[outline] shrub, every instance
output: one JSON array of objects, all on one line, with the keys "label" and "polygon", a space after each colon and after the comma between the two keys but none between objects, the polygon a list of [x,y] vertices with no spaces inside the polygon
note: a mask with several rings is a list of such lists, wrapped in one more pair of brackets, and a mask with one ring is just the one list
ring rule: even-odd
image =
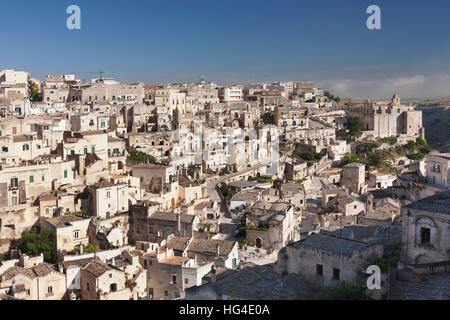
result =
[{"label": "shrub", "polygon": [[43,253],[45,261],[51,262],[53,259],[53,254],[56,249],[56,245],[54,241],[50,232],[44,229],[40,230],[37,228],[33,228],[29,231],[23,231],[21,239],[19,245],[20,250],[24,253],[30,255],[38,255]]},{"label": "shrub", "polygon": [[347,127],[349,130],[349,135],[351,136],[360,137],[362,134],[362,130],[364,125],[363,121],[359,118],[355,117],[351,117],[347,119]]},{"label": "shrub", "polygon": [[128,158],[129,161],[138,162],[146,162],[155,163],[156,161],[156,159],[152,156],[140,151],[134,150],[133,150]]},{"label": "shrub", "polygon": [[363,282],[358,281],[354,282],[348,281],[342,281],[334,285],[323,288],[319,293],[315,299],[322,300],[370,300],[370,297],[366,293],[366,288]]},{"label": "shrub", "polygon": [[426,156],[422,153],[417,153],[413,154],[409,154],[408,157],[409,159],[414,160],[421,160]]}]

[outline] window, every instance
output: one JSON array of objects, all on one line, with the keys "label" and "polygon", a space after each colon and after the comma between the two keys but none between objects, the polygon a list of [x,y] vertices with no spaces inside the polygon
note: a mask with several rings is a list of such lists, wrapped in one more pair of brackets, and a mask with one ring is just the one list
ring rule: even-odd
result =
[{"label": "window", "polygon": [[172,283],[174,283],[175,285],[177,278],[176,280],[176,275],[172,275]]},{"label": "window", "polygon": [[29,178],[29,182],[32,183],[34,182],[34,176],[30,176]]},{"label": "window", "polygon": [[318,264],[316,266],[316,274],[319,276],[323,276],[323,266],[324,265]]},{"label": "window", "polygon": [[357,209],[357,205],[354,205],[354,209]]},{"label": "window", "polygon": [[24,144],[23,147],[23,151],[28,151],[29,149],[29,145],[28,144]]},{"label": "window", "polygon": [[111,196],[111,194],[109,190],[106,195],[107,198],[110,198]]},{"label": "window", "polygon": [[188,284],[188,278],[185,278],[185,284]]},{"label": "window", "polygon": [[424,245],[429,245],[431,241],[430,230],[431,229],[427,228],[422,227],[420,230],[420,243]]},{"label": "window", "polygon": [[95,153],[95,147],[94,145],[91,149],[92,153]]},{"label": "window", "polygon": [[44,181],[45,181],[45,176],[43,174],[41,180]]},{"label": "window", "polygon": [[340,270],[337,268],[333,268],[333,279],[336,280],[340,280]]},{"label": "window", "polygon": [[4,152],[8,152],[8,147],[2,147],[2,151]]},{"label": "window", "polygon": [[79,239],[79,231],[77,230],[75,231],[74,232],[74,239]]},{"label": "window", "polygon": [[12,178],[10,182],[11,182],[10,185],[11,183],[11,187],[18,187],[18,178]]},{"label": "window", "polygon": [[90,285],[88,282],[86,286],[87,291],[90,291]]},{"label": "window", "polygon": [[67,170],[64,170],[64,178],[67,178],[68,177],[68,173]]},{"label": "window", "polygon": [[53,291],[52,286],[48,286],[48,293],[53,293]]}]

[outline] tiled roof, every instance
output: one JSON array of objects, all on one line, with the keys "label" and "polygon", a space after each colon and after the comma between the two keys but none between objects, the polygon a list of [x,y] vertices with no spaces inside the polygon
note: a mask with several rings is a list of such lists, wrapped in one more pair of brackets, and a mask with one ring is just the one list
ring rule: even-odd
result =
[{"label": "tiled roof", "polygon": [[179,251],[184,251],[188,245],[188,241],[192,238],[188,237],[180,237],[174,236],[167,240],[167,248],[169,249],[173,249]]},{"label": "tiled roof", "polygon": [[99,277],[108,271],[113,270],[113,268],[106,264],[100,261],[96,260],[94,260],[86,265],[83,269],[96,277]]},{"label": "tiled roof", "polygon": [[[157,211],[151,215],[150,219],[161,220],[168,221],[172,221],[176,222],[177,220],[177,214],[169,212]],[[196,216],[195,215],[181,214],[180,213],[180,217],[181,223],[187,223],[192,224],[192,223]]]},{"label": "tiled roof", "polygon": [[365,243],[360,241],[341,238],[331,235],[320,233],[310,234],[306,239],[295,242],[288,245],[298,248],[303,247],[328,252],[335,254],[342,254],[348,256],[352,256],[353,252],[363,250],[371,246],[371,244]]},{"label": "tiled roof", "polygon": [[235,241],[220,240],[208,239],[193,239],[188,248],[188,252],[191,253],[214,254],[212,255],[216,255],[217,246],[219,246],[219,256],[227,256],[232,250],[236,243]]},{"label": "tiled roof", "polygon": [[431,212],[437,212],[446,214],[450,214],[450,190],[449,190],[442,193],[417,201],[406,207],[406,208],[410,208],[415,209]]},{"label": "tiled roof", "polygon": [[76,221],[85,220],[85,219],[75,215],[63,215],[65,216],[54,217],[56,218],[52,218],[45,220],[54,226],[58,228],[60,227],[64,227],[68,225],[70,225],[70,223]]},{"label": "tiled roof", "polygon": [[15,266],[10,268],[3,273],[2,277],[4,277],[6,281],[7,280],[14,278],[15,276],[20,274],[30,278],[40,277],[45,276],[52,272],[57,272],[57,271],[53,265],[46,263],[41,263],[31,268],[24,268],[19,266]]}]

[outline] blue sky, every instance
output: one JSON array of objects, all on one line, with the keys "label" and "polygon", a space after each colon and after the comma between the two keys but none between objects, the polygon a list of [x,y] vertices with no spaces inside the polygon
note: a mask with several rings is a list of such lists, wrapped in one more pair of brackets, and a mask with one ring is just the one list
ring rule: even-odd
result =
[{"label": "blue sky", "polygon": [[[102,69],[123,82],[144,82],[148,84],[197,80],[200,73],[204,74],[207,80],[223,83],[241,83],[286,80],[302,81],[313,80],[320,86],[342,96],[380,98],[388,97],[396,90],[404,97],[450,96],[450,0],[413,1],[399,0],[323,0],[307,1],[297,0],[261,1],[175,0],[169,1],[119,0],[70,0],[21,1],[3,0],[1,9],[0,69],[9,68],[29,71],[32,77],[44,78],[46,74],[57,74],[77,72],[92,72]],[[82,29],[71,31],[66,28],[66,8],[72,4],[80,5],[82,13]],[[382,29],[373,31],[366,28],[366,8],[374,3],[381,7]],[[89,79],[95,74],[79,73],[78,78]]]}]

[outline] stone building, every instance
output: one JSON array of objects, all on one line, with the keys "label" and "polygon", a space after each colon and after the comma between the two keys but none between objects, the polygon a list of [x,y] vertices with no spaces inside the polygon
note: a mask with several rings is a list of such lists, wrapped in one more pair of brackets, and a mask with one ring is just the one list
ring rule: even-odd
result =
[{"label": "stone building", "polygon": [[446,189],[450,189],[450,153],[432,153],[427,156],[425,160],[426,166],[426,172],[427,182],[430,184],[435,185],[441,188]]},{"label": "stone building", "polygon": [[345,165],[342,171],[341,185],[347,188],[351,192],[362,194],[366,192],[367,186],[365,183],[365,168],[364,164],[358,163],[352,163]]},{"label": "stone building", "polygon": [[386,137],[403,135],[414,136],[424,135],[424,131],[422,125],[422,111],[416,110],[413,106],[409,105],[409,106],[401,104],[399,96],[395,94],[390,102],[378,101],[380,102],[366,101],[362,104],[350,106],[349,111],[349,116],[360,118],[364,124],[363,130],[367,131],[367,134],[371,134],[375,137]]},{"label": "stone building", "polygon": [[124,272],[112,264],[108,264],[104,263],[99,260],[94,260],[81,269],[80,275],[81,279],[81,296],[82,300],[129,300],[132,296],[131,290],[126,285],[126,277]]},{"label": "stone building", "polygon": [[61,300],[66,292],[66,279],[65,274],[59,271],[52,265],[44,262],[43,254],[35,257],[31,257],[26,255],[21,256],[17,265],[10,268],[0,275],[0,289],[8,288],[9,294],[17,298],[27,300]]},{"label": "stone building", "polygon": [[93,185],[86,187],[89,194],[89,198],[91,202],[91,206],[89,207],[91,215],[97,218],[104,219],[108,219],[117,214],[128,212],[129,206],[128,200],[129,196],[128,191],[128,185],[124,183],[120,183],[116,184],[110,181],[102,180],[101,181]]},{"label": "stone building", "polygon": [[371,243],[338,237],[328,233],[314,233],[305,239],[289,244],[279,252],[276,268],[277,272],[281,273],[285,272],[298,274],[309,281],[313,286],[319,287],[331,285],[341,281],[353,281],[362,278],[361,272],[370,257],[381,257],[383,253],[383,248],[382,244]]},{"label": "stone building", "polygon": [[[143,85],[134,85],[118,84],[110,85],[102,83],[97,83],[81,89],[81,101],[86,102],[110,102],[129,101],[133,101],[142,102],[145,97],[145,93]],[[71,101],[74,101],[73,96]]]},{"label": "stone building", "polygon": [[450,253],[450,191],[447,191],[415,202],[407,206],[402,209],[402,249],[401,260],[405,265],[414,264],[425,264],[446,261],[450,260],[449,251]]},{"label": "stone building", "polygon": [[57,250],[69,252],[81,245],[85,246],[89,244],[89,240],[87,232],[90,221],[90,218],[84,218],[72,215],[66,215],[49,219],[40,218],[40,227],[50,231],[56,243]]},{"label": "stone building", "polygon": [[193,237],[193,232],[198,229],[199,219],[196,215],[178,214],[171,212],[166,212],[158,211],[159,206],[157,206],[148,201],[144,201],[131,206],[130,227],[130,241],[134,242],[139,241],[160,242],[165,239],[171,234],[175,234],[176,236]]}]

